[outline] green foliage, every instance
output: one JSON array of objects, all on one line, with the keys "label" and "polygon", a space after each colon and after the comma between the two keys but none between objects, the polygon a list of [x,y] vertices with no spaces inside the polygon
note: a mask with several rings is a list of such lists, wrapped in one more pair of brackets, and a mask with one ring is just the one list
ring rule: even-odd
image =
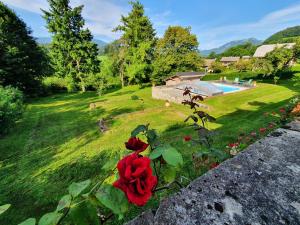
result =
[{"label": "green foliage", "polygon": [[1,127],[0,131],[0,135],[3,134],[7,133],[8,131],[18,119],[20,119],[23,112],[24,107],[23,104],[23,96],[22,92],[15,88],[11,87],[1,87],[0,85],[0,127]]},{"label": "green foliage", "polygon": [[274,66],[272,64],[268,59],[265,59],[255,58],[252,64],[252,71],[260,73],[264,75],[265,76],[271,75],[272,74],[274,70]]},{"label": "green foliage", "polygon": [[54,225],[58,224],[59,220],[61,219],[63,215],[62,213],[55,212],[51,212],[49,213],[48,213],[42,216],[40,220],[39,221],[38,225]]},{"label": "green foliage", "polygon": [[281,48],[277,48],[271,52],[266,55],[266,59],[270,61],[273,66],[273,67],[275,70],[275,72],[288,68],[290,62],[292,61],[293,57],[293,51],[290,49],[288,49],[283,47]]},{"label": "green foliage", "polygon": [[106,207],[112,210],[114,214],[115,214],[119,215],[119,219],[121,219],[123,218],[123,214],[127,211],[129,206],[128,201],[124,193],[120,190],[110,185],[105,185],[97,191],[96,196],[99,201]]},{"label": "green foliage", "polygon": [[30,218],[26,220],[19,224],[17,225],[36,225],[36,219],[34,218]]},{"label": "green foliage", "polygon": [[88,188],[90,186],[91,182],[90,180],[86,180],[78,183],[72,183],[69,187],[68,189],[70,194],[73,198],[75,198]]},{"label": "green foliage", "polygon": [[297,38],[295,42],[295,46],[293,48],[294,57],[297,61],[298,60],[300,59],[300,37],[298,38]]},{"label": "green foliage", "polygon": [[72,196],[70,195],[66,195],[64,196],[63,196],[59,202],[57,207],[56,210],[57,211],[64,210],[62,209],[68,208],[70,207],[72,199]]},{"label": "green foliage", "polygon": [[226,69],[226,68],[221,62],[217,61],[216,61],[212,63],[210,67],[211,71],[212,69],[214,73],[221,73],[225,71]]},{"label": "green foliage", "polygon": [[21,90],[26,94],[31,95],[35,95],[39,93],[41,89],[39,80],[50,72],[50,68],[47,61],[46,51],[40,47],[39,47],[34,39],[31,35],[31,31],[27,28],[25,23],[21,19],[16,16],[16,14],[1,2],[0,3],[0,60],[0,85],[6,86],[9,85],[16,87]]},{"label": "green foliage", "polygon": [[247,42],[249,43],[246,43],[232,47],[228,49],[221,54],[221,56],[240,56],[240,57],[245,56],[251,56],[255,53],[257,46],[251,43],[251,42]]},{"label": "green foliage", "polygon": [[183,165],[183,160],[182,156],[176,149],[169,145],[165,145],[167,146],[164,146],[164,151],[162,152],[162,156],[165,161],[170,165],[176,167]]},{"label": "green foliage", "polygon": [[43,79],[42,83],[45,89],[50,92],[53,93],[54,93],[67,90],[68,84],[67,80],[65,78],[56,76],[51,76]]},{"label": "green foliage", "polygon": [[117,70],[113,57],[112,57],[108,55],[105,55],[100,57],[100,62],[101,60],[100,67],[101,71],[93,76],[91,78],[89,82],[97,91],[99,95],[101,95],[107,90],[115,86],[119,85],[119,80],[117,76],[116,78]]},{"label": "green foliage", "polygon": [[122,33],[121,41],[122,45],[120,48],[118,56],[120,77],[123,85],[125,79],[130,85],[135,83],[140,84],[146,82],[150,80],[150,76],[152,72],[152,68],[151,63],[153,59],[153,49],[155,45],[155,31],[152,26],[152,24],[147,16],[144,15],[144,8],[142,4],[138,1],[130,2],[132,9],[130,13],[126,16],[122,16],[120,25],[113,30],[117,31],[121,31]]},{"label": "green foliage", "polygon": [[170,26],[165,32],[164,36],[158,40],[157,45],[155,51],[155,59],[153,63],[154,68],[152,80],[153,82],[158,84],[162,83],[166,78],[176,72],[198,71],[201,70],[202,61],[199,54],[198,49],[199,44],[196,35],[191,33],[191,29],[178,26]]},{"label": "green foliage", "polygon": [[244,72],[250,70],[251,70],[252,65],[251,64],[252,61],[250,60],[245,60],[241,59],[233,65],[235,66],[235,67],[238,72]]},{"label": "green foliage", "polygon": [[83,6],[80,6],[72,8],[69,5],[69,0],[48,0],[50,8],[48,11],[43,10],[49,32],[53,34],[50,50],[51,61],[54,69],[57,76],[62,77],[67,77],[67,81],[69,82],[68,89],[70,91],[75,88],[75,85],[80,86],[82,91],[84,92],[89,84],[92,76],[99,71],[99,61],[97,57],[98,53],[97,45],[92,41],[93,37],[88,29],[84,29],[85,22],[81,15]]},{"label": "green foliage", "polygon": [[0,208],[0,216],[2,214],[9,209],[11,205],[9,204],[4,204],[6,205],[1,205]]},{"label": "green foliage", "polygon": [[265,40],[264,44],[268,44],[283,43],[293,42],[295,41],[294,38],[298,38],[300,35],[300,26],[294,26],[296,27],[291,27],[278,32],[274,34],[267,39]]}]

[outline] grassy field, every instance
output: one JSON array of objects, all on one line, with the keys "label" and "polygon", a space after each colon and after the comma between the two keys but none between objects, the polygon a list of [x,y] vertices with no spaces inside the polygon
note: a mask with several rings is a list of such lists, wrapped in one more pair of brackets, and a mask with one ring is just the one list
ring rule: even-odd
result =
[{"label": "grassy field", "polygon": [[[19,121],[10,134],[0,140],[0,204],[11,203],[13,207],[0,217],[0,223],[5,225],[16,224],[29,217],[38,217],[44,213],[53,209],[62,195],[66,193],[68,185],[73,181],[79,181],[89,178],[95,180],[104,176],[101,171],[101,167],[114,151],[124,151],[124,143],[128,138],[131,130],[139,124],[149,123],[157,130],[164,141],[169,142],[183,153],[187,163],[183,173],[192,179],[194,175],[190,173],[190,163],[191,153],[198,147],[188,146],[183,140],[184,135],[193,134],[192,130],[184,125],[183,121],[189,113],[189,109],[180,105],[173,104],[169,107],[164,107],[164,101],[155,100],[151,98],[151,87],[140,89],[136,86],[132,86],[106,94],[100,98],[95,92],[68,94],[60,94],[32,101],[28,104],[23,119]],[[235,140],[240,133],[246,133],[268,124],[271,119],[264,116],[265,112],[277,111],[282,106],[293,96],[298,93],[296,88],[291,81],[282,81],[277,85],[259,82],[258,87],[253,89],[208,99],[204,102],[209,106],[209,113],[217,118],[217,122],[209,124],[209,128],[216,131],[215,145],[220,148],[224,148],[230,142]],[[103,134],[98,129],[97,120],[101,118],[109,118],[109,131]],[[131,99],[132,94],[144,99],[144,104],[140,101]],[[89,103],[96,103],[97,107],[94,111],[89,109]],[[134,209],[127,219],[140,211]]]}]

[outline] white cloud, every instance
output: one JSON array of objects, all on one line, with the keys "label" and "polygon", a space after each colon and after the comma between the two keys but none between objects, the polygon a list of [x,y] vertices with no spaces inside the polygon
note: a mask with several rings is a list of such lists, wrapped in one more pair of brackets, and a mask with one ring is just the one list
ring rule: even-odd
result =
[{"label": "white cloud", "polygon": [[[106,40],[110,40],[118,37],[120,35],[111,30],[118,25],[122,14],[126,14],[128,11],[128,6],[127,2],[123,5],[114,3],[114,1],[110,0],[71,0],[70,3],[72,7],[80,5],[84,5],[83,16],[86,20],[86,25],[92,32],[96,36],[100,36]],[[41,9],[48,9],[48,4],[46,0],[3,0],[3,2],[9,5],[25,10],[36,13],[41,14]]]},{"label": "white cloud", "polygon": [[212,48],[217,47],[229,41],[234,40],[252,37],[260,38],[264,39],[275,32],[288,27],[300,24],[300,3],[299,3],[277,11],[272,12],[268,14],[259,20],[251,23],[237,24],[216,27],[205,29],[198,29],[197,33],[200,40],[203,45],[201,45],[201,49],[208,49]]}]

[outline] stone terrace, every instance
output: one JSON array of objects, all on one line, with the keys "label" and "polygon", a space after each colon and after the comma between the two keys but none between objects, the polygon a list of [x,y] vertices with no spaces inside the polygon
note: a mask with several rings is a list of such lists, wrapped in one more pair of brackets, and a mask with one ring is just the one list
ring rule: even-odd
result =
[{"label": "stone terrace", "polygon": [[219,166],[193,181],[190,185],[172,196],[162,201],[159,207],[156,211],[152,210],[147,211],[135,219],[126,224],[129,225],[267,225],[300,225],[300,121],[296,121],[283,128],[278,129],[263,139],[251,145],[245,150],[232,159],[226,161]]}]

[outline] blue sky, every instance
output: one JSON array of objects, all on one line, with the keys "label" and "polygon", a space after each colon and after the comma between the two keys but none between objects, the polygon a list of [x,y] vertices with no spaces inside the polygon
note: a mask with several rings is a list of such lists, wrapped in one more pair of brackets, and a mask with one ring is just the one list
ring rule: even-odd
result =
[{"label": "blue sky", "polygon": [[[260,39],[264,39],[276,32],[290,26],[300,25],[300,0],[184,0],[141,0],[145,7],[146,14],[149,16],[157,32],[158,36],[162,36],[166,28],[170,25],[192,26],[192,32],[196,34],[200,43],[200,49],[208,49],[217,47],[229,41],[253,37]],[[120,34],[112,32],[112,29],[119,24],[121,14],[125,15],[130,9],[127,0],[70,0],[72,6],[84,4],[83,16],[86,20],[86,24],[96,38],[108,41],[118,38]],[[33,35],[37,37],[45,37],[50,36],[45,27],[45,23],[41,16],[40,8],[47,9],[48,5],[46,0],[1,0],[14,9],[17,14],[22,18],[33,31]]]}]

